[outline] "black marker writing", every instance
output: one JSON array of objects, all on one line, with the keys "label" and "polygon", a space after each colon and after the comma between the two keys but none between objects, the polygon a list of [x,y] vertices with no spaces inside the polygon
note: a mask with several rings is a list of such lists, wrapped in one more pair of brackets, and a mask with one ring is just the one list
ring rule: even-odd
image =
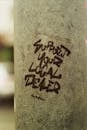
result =
[{"label": "black marker writing", "polygon": [[[62,64],[63,64],[63,59],[64,61],[65,56],[69,56],[71,52],[70,51],[70,50],[63,45],[58,46],[54,46],[54,42],[52,41],[48,41],[46,45],[45,46],[42,42],[42,39],[40,39],[33,44],[34,48],[34,54],[37,55],[37,64],[34,63],[36,62],[32,62],[30,66],[29,65],[28,74],[25,75],[25,86],[28,87],[32,87],[34,89],[39,89],[39,91],[44,91],[48,93],[51,92],[55,92],[53,93],[58,94],[61,88],[61,86],[59,82],[60,79],[62,79],[62,73],[61,75],[58,71]],[[33,95],[32,96],[32,97],[36,97],[36,98],[40,99],[40,97]]]}]

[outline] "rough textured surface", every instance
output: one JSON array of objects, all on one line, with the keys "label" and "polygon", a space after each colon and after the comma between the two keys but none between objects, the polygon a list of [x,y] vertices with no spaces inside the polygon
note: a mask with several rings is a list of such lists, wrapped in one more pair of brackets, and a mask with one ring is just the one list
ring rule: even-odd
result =
[{"label": "rough textured surface", "polygon": [[[86,64],[86,49],[87,45],[85,43],[86,33],[85,11],[84,7],[85,1],[83,0],[15,0],[15,56],[15,60],[16,94],[17,111],[16,114],[16,129],[19,130],[87,130],[87,89],[86,82],[87,78],[86,69],[87,71]],[[33,43],[41,38],[44,44],[46,42],[49,40],[54,40],[55,46],[59,46],[61,44],[67,47],[71,52],[70,56],[65,58],[60,70],[63,76],[61,80],[61,88],[59,94],[51,93],[47,93],[44,91],[39,91],[39,89],[33,89],[31,86],[25,87],[25,75],[28,74],[28,69],[32,62],[38,65],[37,58],[37,54],[34,54],[34,48]],[[46,100],[43,101],[38,99],[31,96],[32,94],[40,96]]]}]

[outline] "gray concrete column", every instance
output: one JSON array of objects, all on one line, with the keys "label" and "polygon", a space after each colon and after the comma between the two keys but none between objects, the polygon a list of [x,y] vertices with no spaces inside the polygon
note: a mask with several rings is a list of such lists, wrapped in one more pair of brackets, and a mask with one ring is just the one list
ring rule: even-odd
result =
[{"label": "gray concrete column", "polygon": [[19,130],[87,130],[86,122],[87,118],[86,113],[87,115],[87,90],[86,86],[87,86],[85,77],[87,77],[86,70],[86,48],[87,46],[85,42],[86,40],[86,26],[85,16],[86,18],[85,9],[85,0],[15,0],[15,74],[16,96],[16,129]]}]

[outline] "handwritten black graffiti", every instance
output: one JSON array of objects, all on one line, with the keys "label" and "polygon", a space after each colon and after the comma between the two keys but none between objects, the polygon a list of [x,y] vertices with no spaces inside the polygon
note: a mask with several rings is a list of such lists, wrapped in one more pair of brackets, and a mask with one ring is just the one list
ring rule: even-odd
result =
[{"label": "handwritten black graffiti", "polygon": [[46,100],[41,97],[37,95],[32,94],[31,96],[34,98],[38,98],[36,99],[44,101]]},{"label": "handwritten black graffiti", "polygon": [[[62,76],[61,74],[57,75],[55,74],[58,72],[58,68],[57,70],[53,72],[53,68],[52,67],[48,68],[50,69],[46,68],[47,66],[43,68],[42,66],[41,68],[41,64],[40,66],[41,62],[40,63],[39,65],[34,68],[33,69],[34,63],[33,61],[29,69],[29,72],[34,72],[40,76],[41,77],[43,77],[49,75],[50,77],[50,79],[55,78],[59,79],[58,78],[60,79]],[[47,69],[44,69],[45,68]]]},{"label": "handwritten black graffiti", "polygon": [[41,78],[43,79],[37,78],[36,79],[36,75],[32,74],[34,75],[28,74],[30,75],[26,75],[25,77],[26,85],[24,86],[28,86],[32,85],[32,88],[39,88],[40,91],[45,90],[47,91],[45,92],[54,92],[58,94],[58,92],[60,89],[60,85],[57,81],[55,82],[54,82],[50,80],[48,81],[48,85],[46,85],[46,78]]},{"label": "handwritten black graffiti", "polygon": [[42,40],[41,39],[39,40],[38,41],[34,43],[35,50],[34,53],[37,53],[39,50],[44,51],[49,49],[49,53],[50,51],[55,55],[57,55],[63,57],[66,55],[69,56],[71,52],[70,51],[70,50],[62,45],[61,44],[59,48],[59,46],[55,47],[54,44],[54,42],[52,41],[48,41],[48,44],[47,45],[43,45],[41,42]]},{"label": "handwritten black graffiti", "polygon": [[[55,46],[53,41],[48,41],[46,45],[42,42],[42,39],[40,39],[33,44],[34,48],[34,53],[37,57],[37,62],[35,62],[33,61],[29,67],[28,72],[29,73],[25,75],[25,87],[30,86],[34,89],[39,89],[41,91],[49,92],[53,92],[57,94],[59,93],[61,86],[59,82],[60,79],[62,79],[62,73],[61,75],[58,71],[61,66],[63,63],[65,56],[69,56],[71,52],[70,50],[63,45],[57,46]],[[40,97],[39,98],[40,100]]]}]

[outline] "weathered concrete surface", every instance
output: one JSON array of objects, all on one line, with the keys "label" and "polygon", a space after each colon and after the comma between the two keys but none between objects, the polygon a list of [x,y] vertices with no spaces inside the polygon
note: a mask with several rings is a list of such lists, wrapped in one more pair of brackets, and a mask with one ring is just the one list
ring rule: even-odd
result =
[{"label": "weathered concrete surface", "polygon": [[[87,91],[87,87],[86,80],[87,82],[86,55],[86,49],[87,45],[85,44],[86,32],[85,11],[84,7],[85,1],[83,0],[15,0],[15,74],[16,80],[15,78],[16,88],[16,101],[17,105],[16,114],[16,129],[19,130],[87,130]],[[36,65],[38,64],[37,60],[37,56],[34,52],[34,48],[33,43],[41,38],[44,44],[46,42],[49,40],[53,40],[58,47],[61,44],[67,47],[71,52],[70,56],[65,58],[63,64],[59,70],[63,76],[61,80],[61,88],[59,94],[51,93],[47,93],[44,91],[39,91],[39,89],[34,89],[30,86],[25,87],[25,75],[28,74],[28,69],[33,61]],[[38,95],[46,100],[45,101],[39,100],[31,96],[33,94],[36,96]]]}]

